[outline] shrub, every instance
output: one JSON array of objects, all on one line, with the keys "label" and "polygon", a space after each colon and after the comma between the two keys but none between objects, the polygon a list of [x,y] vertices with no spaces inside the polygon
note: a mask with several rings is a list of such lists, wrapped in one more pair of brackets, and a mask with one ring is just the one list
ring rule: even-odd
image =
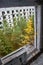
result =
[{"label": "shrub", "polygon": [[30,18],[27,22],[25,18],[21,17],[19,18],[18,16],[18,19],[14,18],[13,21],[13,27],[12,28],[10,27],[9,26],[8,22],[5,20],[3,20],[3,30],[0,30],[0,56],[2,57],[17,49],[27,44],[33,44],[34,40],[34,16],[30,17]]}]

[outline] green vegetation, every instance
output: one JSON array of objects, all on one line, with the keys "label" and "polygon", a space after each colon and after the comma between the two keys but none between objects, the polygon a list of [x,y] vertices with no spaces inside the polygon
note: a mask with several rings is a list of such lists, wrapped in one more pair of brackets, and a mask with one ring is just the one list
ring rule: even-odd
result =
[{"label": "green vegetation", "polygon": [[27,22],[25,18],[21,17],[19,18],[18,16],[18,19],[14,18],[13,21],[13,27],[11,28],[6,20],[3,20],[3,30],[0,30],[0,56],[2,57],[12,52],[13,51],[14,51],[19,48],[27,44],[33,44],[34,40],[34,23],[33,16],[31,17],[30,18]]}]

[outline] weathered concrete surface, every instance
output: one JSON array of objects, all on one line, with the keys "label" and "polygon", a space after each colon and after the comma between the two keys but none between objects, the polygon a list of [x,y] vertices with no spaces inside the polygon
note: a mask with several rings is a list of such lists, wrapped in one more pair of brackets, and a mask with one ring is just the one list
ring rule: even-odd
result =
[{"label": "weathered concrete surface", "polygon": [[31,65],[43,65],[43,52],[37,59],[30,64]]}]

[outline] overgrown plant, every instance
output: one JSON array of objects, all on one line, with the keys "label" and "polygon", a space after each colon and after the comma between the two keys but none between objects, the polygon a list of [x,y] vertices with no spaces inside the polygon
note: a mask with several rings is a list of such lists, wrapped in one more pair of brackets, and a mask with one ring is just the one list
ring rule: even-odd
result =
[{"label": "overgrown plant", "polygon": [[0,56],[4,56],[9,53],[12,52],[12,48],[11,39],[11,34],[12,32],[8,25],[7,21],[5,19],[3,22],[3,30],[0,30]]},{"label": "overgrown plant", "polygon": [[31,16],[29,20],[27,22],[26,19],[22,17],[18,17],[18,19],[14,18],[13,21],[13,26],[14,27],[10,28],[8,22],[5,20],[3,20],[3,30],[0,30],[0,55],[1,57],[6,55],[15,50],[27,44],[33,44],[34,40],[34,16]]}]

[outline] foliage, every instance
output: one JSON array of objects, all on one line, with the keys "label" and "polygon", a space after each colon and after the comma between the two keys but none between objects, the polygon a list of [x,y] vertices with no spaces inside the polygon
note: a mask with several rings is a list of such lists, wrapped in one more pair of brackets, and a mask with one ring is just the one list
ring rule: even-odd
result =
[{"label": "foliage", "polygon": [[27,41],[27,43],[32,44],[34,43],[34,21],[32,20],[34,20],[33,16],[31,17],[30,18],[27,23],[27,27],[28,28],[24,29],[27,34],[26,33],[26,38],[28,38]]},{"label": "foliage", "polygon": [[12,28],[8,26],[10,25],[8,23],[6,20],[3,20],[3,30],[0,30],[0,55],[1,57],[6,55],[15,50],[25,45],[26,44],[33,44],[34,40],[34,16],[31,16],[29,20],[27,22],[26,19],[22,17],[18,17],[18,19],[14,18],[13,21],[13,27]]}]

